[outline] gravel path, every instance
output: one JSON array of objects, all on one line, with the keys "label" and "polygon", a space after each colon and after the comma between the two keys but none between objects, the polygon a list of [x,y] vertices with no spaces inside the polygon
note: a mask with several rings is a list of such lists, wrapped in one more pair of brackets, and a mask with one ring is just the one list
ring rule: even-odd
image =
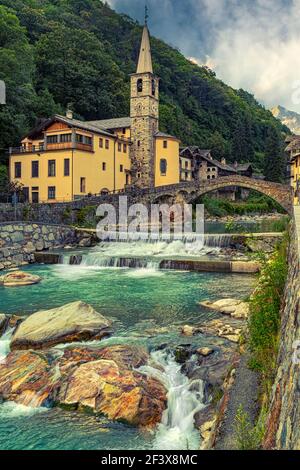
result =
[{"label": "gravel path", "polygon": [[257,401],[259,381],[257,373],[249,369],[247,365],[250,356],[246,353],[242,355],[238,368],[237,368],[235,381],[229,393],[229,400],[227,409],[222,423],[220,428],[219,435],[216,442],[215,449],[218,450],[235,450],[237,447],[235,432],[235,419],[239,406],[242,405],[244,410],[248,413],[250,421],[254,424],[256,418],[258,413],[258,405]]}]

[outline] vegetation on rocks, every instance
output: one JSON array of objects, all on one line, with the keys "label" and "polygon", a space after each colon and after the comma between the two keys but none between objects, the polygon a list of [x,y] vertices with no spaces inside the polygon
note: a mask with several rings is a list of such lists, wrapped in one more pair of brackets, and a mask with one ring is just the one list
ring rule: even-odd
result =
[{"label": "vegetation on rocks", "polygon": [[287,248],[288,242],[285,238],[276,248],[273,254],[269,259],[264,255],[260,253],[260,260],[262,267],[257,286],[253,294],[250,299],[250,313],[248,323],[248,345],[250,349],[251,357],[249,363],[249,367],[259,372],[260,378],[260,388],[259,393],[260,411],[255,424],[251,423],[247,414],[241,407],[236,418],[236,437],[239,449],[244,450],[259,449],[264,436],[266,420],[271,393],[275,378],[276,372],[276,365],[280,336],[279,338],[281,320],[280,315],[288,269],[287,262]]}]

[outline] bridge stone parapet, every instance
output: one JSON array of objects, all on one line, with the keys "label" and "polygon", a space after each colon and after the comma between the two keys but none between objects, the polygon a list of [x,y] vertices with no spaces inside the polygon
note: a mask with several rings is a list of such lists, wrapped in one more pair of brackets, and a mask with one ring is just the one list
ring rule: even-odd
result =
[{"label": "bridge stone parapet", "polygon": [[139,189],[140,188],[131,188],[122,192],[87,197],[67,203],[37,204],[18,204],[16,208],[9,204],[0,205],[0,222],[15,220],[24,221],[28,220],[46,223],[69,224],[76,224],[78,221],[78,215],[83,208],[90,207],[96,207],[100,204],[113,204],[117,210],[120,196],[127,196],[129,205],[136,203],[143,203],[147,205],[164,202],[171,203],[190,203],[194,202],[203,195],[228,187],[240,187],[257,191],[265,195],[270,197],[286,210],[287,213],[292,214],[293,202],[293,190],[289,186],[236,175],[215,178],[214,180],[202,181],[184,182],[177,184]]}]

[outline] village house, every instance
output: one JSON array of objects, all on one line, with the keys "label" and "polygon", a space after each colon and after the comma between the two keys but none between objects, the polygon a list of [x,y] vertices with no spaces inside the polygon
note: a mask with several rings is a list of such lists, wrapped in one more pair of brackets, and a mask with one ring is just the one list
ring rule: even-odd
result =
[{"label": "village house", "polygon": [[[225,176],[238,175],[253,178],[253,169],[251,163],[239,164],[236,162],[233,164],[228,164],[225,158],[222,158],[220,162],[212,157],[210,150],[203,150],[195,146],[181,148],[180,155],[180,177],[181,181],[196,181],[203,182]],[[237,190],[237,188],[233,187],[229,187],[218,191],[218,195],[235,201]],[[241,189],[241,197],[246,197],[250,191]]]},{"label": "village house", "polygon": [[285,150],[289,153],[290,175],[290,184],[294,190],[294,203],[298,205],[300,198],[300,136],[293,135],[286,138],[286,143],[288,144]]}]

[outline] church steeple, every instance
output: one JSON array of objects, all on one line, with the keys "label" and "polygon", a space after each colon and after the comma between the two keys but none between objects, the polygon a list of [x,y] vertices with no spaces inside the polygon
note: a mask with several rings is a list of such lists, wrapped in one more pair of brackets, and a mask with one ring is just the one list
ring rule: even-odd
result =
[{"label": "church steeple", "polygon": [[132,142],[131,151],[131,170],[132,176],[131,180],[132,184],[141,187],[150,187],[155,185],[155,136],[159,128],[159,80],[153,73],[150,40],[150,36],[147,24],[148,12],[146,7],[145,22],[143,31],[139,59],[136,73],[131,76],[131,138]]},{"label": "church steeple", "polygon": [[148,27],[146,21],[145,23],[142,38],[139,57],[137,69],[136,73],[140,74],[145,73],[153,73],[152,61],[151,50],[150,41],[150,37]]}]

